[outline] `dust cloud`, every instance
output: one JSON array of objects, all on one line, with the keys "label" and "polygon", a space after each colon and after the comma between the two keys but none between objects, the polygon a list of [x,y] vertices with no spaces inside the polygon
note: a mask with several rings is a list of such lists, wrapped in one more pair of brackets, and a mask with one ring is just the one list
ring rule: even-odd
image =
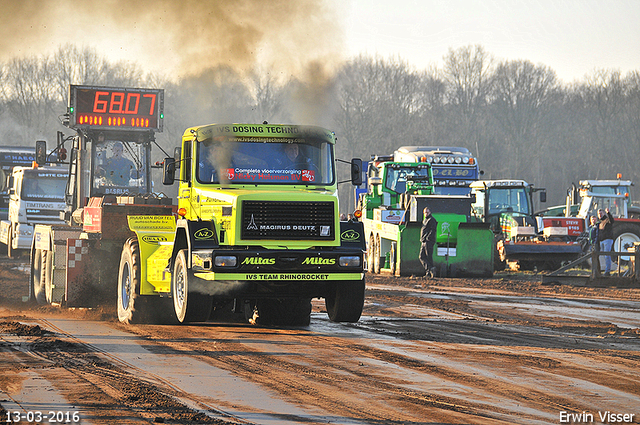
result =
[{"label": "dust cloud", "polygon": [[300,75],[311,61],[338,62],[342,51],[342,34],[336,19],[337,12],[330,0],[142,0],[82,1],[0,0],[0,60],[49,52],[66,43],[94,46],[109,58],[132,61],[180,76],[200,73],[204,69],[224,65],[231,67],[238,72],[245,73],[259,66],[269,69],[274,75]]},{"label": "dust cloud", "polygon": [[317,117],[327,112],[331,88],[327,85],[335,71],[344,59],[343,32],[341,28],[337,2],[332,0],[142,0],[80,1],[0,0],[0,62],[15,58],[48,54],[69,43],[94,48],[111,61],[127,61],[139,64],[144,72],[152,72],[172,81],[205,79],[212,68],[229,67],[242,78],[250,79],[258,75],[275,82],[296,81],[290,101],[296,104],[294,122],[318,122]]}]

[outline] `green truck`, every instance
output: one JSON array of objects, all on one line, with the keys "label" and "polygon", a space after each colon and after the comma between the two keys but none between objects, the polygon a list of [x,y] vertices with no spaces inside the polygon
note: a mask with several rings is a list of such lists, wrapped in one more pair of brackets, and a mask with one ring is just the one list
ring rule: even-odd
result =
[{"label": "green truck", "polygon": [[428,205],[438,222],[438,234],[433,256],[438,277],[476,276],[481,277],[493,275],[494,236],[488,225],[471,218],[472,195],[435,195],[432,168],[429,162],[395,162],[392,157],[375,156],[368,166],[368,192],[360,196],[359,204],[367,242],[367,268],[370,273],[385,271],[398,276],[424,275],[425,271],[419,260],[420,233],[424,207]]}]

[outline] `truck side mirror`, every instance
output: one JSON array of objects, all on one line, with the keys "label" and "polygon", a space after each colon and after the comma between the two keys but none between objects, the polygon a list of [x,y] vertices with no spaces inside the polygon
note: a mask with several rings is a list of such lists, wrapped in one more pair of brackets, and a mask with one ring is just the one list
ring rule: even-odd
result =
[{"label": "truck side mirror", "polygon": [[35,156],[35,160],[38,165],[41,166],[46,164],[46,160],[47,156],[46,151],[46,141],[36,141]]},{"label": "truck side mirror", "polygon": [[163,178],[163,185],[171,185],[174,183],[175,179],[176,163],[174,158],[168,157],[164,159]]},{"label": "truck side mirror", "polygon": [[540,194],[540,202],[542,203],[546,203],[547,199],[546,198],[546,191],[541,191]]},{"label": "truck side mirror", "polygon": [[181,147],[175,147],[174,150],[174,157],[173,157],[175,165],[175,168],[178,169],[180,168],[181,151]]},{"label": "truck side mirror", "polygon": [[362,160],[358,158],[351,159],[351,180],[352,184],[356,186],[360,186],[363,182],[362,175]]}]

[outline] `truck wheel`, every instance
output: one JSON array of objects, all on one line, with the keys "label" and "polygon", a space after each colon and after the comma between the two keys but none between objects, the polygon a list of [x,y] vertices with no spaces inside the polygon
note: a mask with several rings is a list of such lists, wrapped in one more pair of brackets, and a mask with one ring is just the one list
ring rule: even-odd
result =
[{"label": "truck wheel", "polygon": [[42,251],[41,283],[44,287],[46,302],[50,305],[53,301],[53,285],[52,278],[53,252],[46,250]]},{"label": "truck wheel", "polygon": [[174,310],[178,321],[181,323],[206,321],[210,315],[213,303],[213,298],[209,295],[194,291],[191,287],[196,279],[190,269],[189,271],[187,260],[187,250],[184,249],[179,251],[176,257],[172,277],[172,291]]},{"label": "truck wheel", "polygon": [[354,282],[340,282],[332,284],[325,298],[325,304],[329,318],[334,322],[357,322],[361,316],[364,304],[365,292],[365,282],[363,278],[362,280]]},{"label": "truck wheel", "polygon": [[[615,252],[626,252],[628,248],[632,248],[635,242],[640,242],[640,227],[632,224],[623,223],[616,225],[614,221],[613,236],[614,241],[612,249]],[[621,263],[627,264],[630,260],[630,256],[620,256]],[[612,261],[616,261],[616,258],[612,257]]]},{"label": "truck wheel", "polygon": [[390,267],[391,275],[394,276],[396,275],[396,268],[397,270],[396,261],[396,252],[397,248],[396,246],[396,242],[392,242],[391,244],[390,253]]},{"label": "truck wheel", "polygon": [[30,298],[38,304],[46,304],[46,298],[45,289],[41,278],[42,272],[42,250],[38,249],[32,252],[30,272]]},{"label": "truck wheel", "polygon": [[367,269],[369,273],[373,273],[374,272],[374,268],[375,246],[375,239],[373,235],[374,234],[371,234],[369,240],[368,248],[367,253]]},{"label": "truck wheel", "polygon": [[7,255],[9,258],[13,258],[14,254],[14,250],[12,246],[13,242],[13,226],[10,226],[8,230],[7,241]]},{"label": "truck wheel", "polygon": [[381,269],[381,244],[379,235],[375,237],[374,258],[374,266],[373,264],[374,269],[373,272],[377,274],[379,274]]},{"label": "truck wheel", "polygon": [[139,294],[140,278],[140,254],[138,240],[130,237],[125,243],[122,251],[119,269],[117,291],[117,313],[119,321],[123,323],[137,323],[141,322],[143,310],[142,299]]}]

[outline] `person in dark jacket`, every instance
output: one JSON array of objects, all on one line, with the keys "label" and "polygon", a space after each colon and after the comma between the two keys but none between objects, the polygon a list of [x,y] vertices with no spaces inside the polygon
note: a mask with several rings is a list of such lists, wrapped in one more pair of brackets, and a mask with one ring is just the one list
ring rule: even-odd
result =
[{"label": "person in dark jacket", "polygon": [[[607,207],[606,211],[602,209],[598,210],[599,223],[598,224],[598,234],[597,238],[601,252],[607,253],[612,250],[613,240],[613,225],[614,219]],[[611,260],[611,256],[605,254],[605,271],[604,275],[607,276],[610,274],[612,261]]]},{"label": "person in dark jacket", "polygon": [[588,237],[588,241],[591,248],[589,249],[594,250],[595,246],[598,242],[598,219],[595,215],[591,215],[589,218]]},{"label": "person in dark jacket", "polygon": [[436,242],[437,230],[437,220],[432,215],[429,207],[425,207],[423,211],[424,216],[420,236],[421,246],[419,258],[425,270],[425,277],[434,277],[435,273],[435,269],[433,261],[433,250]]}]

